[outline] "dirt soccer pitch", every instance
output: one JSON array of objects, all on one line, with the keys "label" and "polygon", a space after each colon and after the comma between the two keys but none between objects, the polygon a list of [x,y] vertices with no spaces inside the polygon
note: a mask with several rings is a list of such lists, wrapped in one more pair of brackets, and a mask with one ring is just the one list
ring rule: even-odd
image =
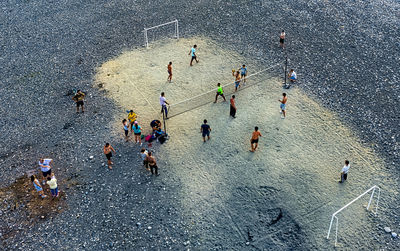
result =
[{"label": "dirt soccer pitch", "polygon": [[[330,240],[325,240],[331,216],[334,212],[374,185],[379,185],[383,191],[377,217],[370,211],[365,210],[369,195],[357,201],[339,215],[338,246],[356,249],[360,243],[373,248],[376,224],[393,201],[390,195],[399,193],[394,188],[397,184],[388,172],[382,171],[383,161],[367,147],[363,146],[353,132],[340,122],[336,114],[325,109],[295,86],[288,90],[282,89],[282,80],[265,71],[247,80],[248,87],[236,93],[237,118],[229,117],[229,94],[225,103],[220,96],[218,103],[213,104],[217,82],[224,84],[232,83],[225,87],[225,93],[232,93],[234,88],[231,70],[246,64],[251,75],[269,66],[254,65],[251,61],[205,37],[194,37],[185,39],[157,41],[146,48],[129,51],[103,64],[98,70],[96,81],[120,107],[121,113],[115,115],[113,126],[116,135],[122,135],[121,121],[126,115],[126,110],[134,109],[145,132],[149,133],[151,129],[147,124],[153,119],[161,119],[158,99],[161,92],[165,92],[172,111],[177,108],[182,113],[167,120],[167,129],[171,139],[156,150],[161,169],[180,180],[182,188],[176,196],[190,230],[198,236],[198,243],[218,243],[223,247],[231,245],[236,248],[250,245],[256,248],[297,248],[303,245],[325,249],[333,247],[335,230]],[[257,153],[250,152],[250,137],[254,126],[259,126],[262,136]],[[205,118],[212,128],[211,141],[203,143],[198,129]],[[288,93],[287,118],[281,119],[278,100],[283,92]],[[338,183],[340,171],[346,158],[351,164],[348,181],[343,184]],[[199,62],[190,67],[188,52],[193,44],[197,44]],[[173,83],[166,82],[168,61],[173,61]],[[211,235],[207,229],[213,229],[219,236]],[[215,89],[210,95],[199,95]],[[301,242],[303,236],[308,236]]]}]

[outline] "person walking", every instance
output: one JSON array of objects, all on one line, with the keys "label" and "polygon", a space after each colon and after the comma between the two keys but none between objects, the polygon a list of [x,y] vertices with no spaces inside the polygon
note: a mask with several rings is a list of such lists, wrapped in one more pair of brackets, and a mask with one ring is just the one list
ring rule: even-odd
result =
[{"label": "person walking", "polygon": [[127,141],[128,143],[129,135],[128,137],[129,131],[129,125],[127,120],[125,119],[122,120],[125,136],[126,143]]},{"label": "person walking", "polygon": [[283,50],[284,49],[284,45],[285,37],[286,35],[284,30],[282,30],[279,37],[280,39],[280,46]]},{"label": "person walking", "polygon": [[112,146],[108,143],[107,142],[103,148],[103,151],[108,161],[107,163],[108,165],[108,167],[111,171],[112,167],[112,163],[113,164],[111,160],[112,154],[112,152],[116,153],[116,152]]},{"label": "person walking", "polygon": [[167,105],[169,105],[169,104],[166,99],[165,97],[165,93],[163,92],[162,91],[160,98],[159,97],[161,107],[162,109],[161,108],[161,113],[163,113],[164,111],[165,119],[168,119],[167,114],[168,116],[168,112]]},{"label": "person walking", "polygon": [[143,166],[149,171],[150,171],[148,161],[147,159],[148,155],[148,151],[144,148],[142,148],[140,154],[141,157],[143,161]]},{"label": "person walking", "polygon": [[280,111],[281,109],[280,113],[282,114],[281,118],[284,119],[285,119],[286,115],[286,107],[287,97],[286,93],[281,94],[283,95],[283,96],[282,100],[279,100],[280,104],[281,102],[280,107]]},{"label": "person walking", "polygon": [[140,125],[139,126],[137,121],[135,121],[134,124],[133,129],[135,137],[135,143],[140,143],[140,146],[142,146],[141,137],[141,131],[142,127]]},{"label": "person walking", "polygon": [[59,196],[58,186],[57,184],[57,180],[54,175],[53,173],[51,177],[47,177],[47,185],[49,185],[50,189],[53,198],[54,200],[54,198]]},{"label": "person walking", "polygon": [[233,94],[230,100],[230,116],[234,118],[237,118],[235,117],[236,111],[235,98],[235,94],[234,96]]},{"label": "person walking", "polygon": [[192,65],[193,60],[195,60],[197,64],[199,61],[198,59],[197,61],[196,48],[197,50],[197,45],[194,45],[191,49],[189,53],[190,56],[191,54],[191,58],[190,65],[191,67]]},{"label": "person walking", "polygon": [[137,114],[133,112],[135,111],[131,110],[128,112],[127,110],[128,114],[128,120],[129,120],[131,135],[132,133],[133,128],[132,130],[132,128],[137,118]]},{"label": "person walking", "polygon": [[350,162],[347,160],[345,160],[345,164],[342,169],[340,174],[341,178],[339,182],[339,183],[343,183],[346,179],[347,181],[347,177],[350,166]]},{"label": "person walking", "polygon": [[220,83],[218,83],[217,86],[218,87],[214,103],[218,102],[217,101],[218,96],[222,96],[224,100],[225,101],[226,101],[225,96],[223,94],[223,90]]},{"label": "person walking", "polygon": [[167,81],[171,82],[172,80],[172,74],[173,76],[172,71],[172,62],[169,62],[168,66],[167,64],[167,71],[169,75],[167,79]]},{"label": "person walking", "polygon": [[35,175],[32,175],[31,178],[31,182],[32,182],[34,187],[41,197],[42,199],[47,197],[44,193],[39,181],[38,180]]},{"label": "person walking", "polygon": [[81,106],[82,113],[84,113],[84,101],[85,95],[81,90],[77,90],[77,92],[72,99],[76,102],[76,113],[79,113],[79,107]]},{"label": "person walking", "polygon": [[240,70],[241,79],[243,79],[244,84],[246,81],[247,73],[247,69],[245,65],[242,65],[241,69]]},{"label": "person walking", "polygon": [[[262,137],[261,133],[257,130],[259,129],[256,125],[254,132],[252,134],[251,141],[250,139],[251,145],[251,150],[249,151],[254,152],[255,152],[258,146],[259,137]],[[253,145],[254,143],[254,147]]]},{"label": "person walking", "polygon": [[202,125],[201,124],[200,132],[202,133],[203,141],[203,142],[207,142],[206,141],[205,137],[207,136],[209,141],[210,139],[210,135],[211,129],[209,125],[208,126],[207,121],[205,118]]},{"label": "person walking", "polygon": [[158,173],[158,168],[155,157],[153,156],[151,152],[148,152],[147,161],[149,165],[151,173],[156,175],[156,176],[160,175]]},{"label": "person walking", "polygon": [[40,158],[38,163],[42,173],[43,178],[42,183],[44,186],[46,183],[46,177],[51,175],[52,171],[51,172],[51,167],[52,159],[46,159]]}]

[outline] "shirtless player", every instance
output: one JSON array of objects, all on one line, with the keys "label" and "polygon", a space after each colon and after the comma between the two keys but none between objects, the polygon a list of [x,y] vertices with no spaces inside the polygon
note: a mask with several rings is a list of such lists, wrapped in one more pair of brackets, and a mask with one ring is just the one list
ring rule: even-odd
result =
[{"label": "shirtless player", "polygon": [[280,117],[283,119],[286,117],[286,107],[287,97],[286,93],[281,94],[283,95],[283,96],[282,100],[279,100],[279,102],[281,102],[280,106],[281,112],[283,116],[284,117]]},{"label": "shirtless player", "polygon": [[[258,147],[258,143],[259,137],[262,137],[261,133],[258,131],[258,127],[256,125],[255,130],[252,134],[252,137],[250,141],[251,141],[251,150],[249,151],[253,152],[256,151],[257,147]],[[252,145],[255,144],[255,146]]]}]

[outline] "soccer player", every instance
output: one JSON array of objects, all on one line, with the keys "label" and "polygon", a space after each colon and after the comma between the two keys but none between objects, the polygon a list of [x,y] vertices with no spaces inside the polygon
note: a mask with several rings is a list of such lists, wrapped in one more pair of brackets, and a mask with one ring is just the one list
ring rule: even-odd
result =
[{"label": "soccer player", "polygon": [[167,79],[167,81],[171,82],[172,80],[172,62],[168,62],[170,63],[167,65],[167,70],[169,75]]},{"label": "soccer player", "polygon": [[232,95],[231,99],[230,100],[230,116],[233,116],[231,117],[236,118],[235,116],[236,112],[235,99],[235,95]]},{"label": "soccer player", "polygon": [[194,59],[195,60],[197,64],[199,61],[197,59],[196,53],[197,45],[195,45],[191,48],[191,52],[190,50],[189,55],[191,55],[190,67],[191,65],[192,67],[192,63]]},{"label": "soccer player", "polygon": [[210,135],[211,129],[209,125],[208,126],[207,121],[206,118],[203,122],[205,123],[201,125],[200,132],[202,133],[203,141],[204,142],[206,142],[205,138],[207,135],[209,141],[210,139]]},{"label": "soccer player", "polygon": [[[255,152],[258,146],[259,137],[261,137],[262,136],[260,132],[257,130],[259,129],[256,125],[255,130],[252,134],[251,141],[250,139],[251,145],[251,150],[249,151],[254,152]],[[255,144],[255,146],[252,145]]]},{"label": "soccer player", "polygon": [[166,99],[165,97],[165,93],[163,92],[162,91],[160,98],[159,97],[161,107],[162,109],[161,108],[161,113],[165,112],[165,118],[168,119],[167,115],[168,113],[167,105],[169,105],[169,104]]},{"label": "soccer player", "polygon": [[286,116],[286,107],[287,97],[286,93],[281,94],[283,95],[283,96],[282,100],[279,100],[280,104],[281,102],[280,107],[282,115],[281,117],[283,120]]},{"label": "soccer player", "polygon": [[214,103],[218,102],[217,101],[218,96],[222,96],[224,100],[225,101],[226,101],[225,96],[223,94],[223,90],[220,83],[217,84],[218,87]]},{"label": "soccer player", "polygon": [[347,181],[347,176],[350,166],[350,164],[348,160],[345,160],[345,163],[344,168],[343,166],[340,176],[341,174],[341,181],[340,179],[339,183],[343,183],[346,179]]},{"label": "soccer player", "polygon": [[240,70],[240,69],[236,71],[232,70],[232,74],[235,78],[235,93],[237,90],[239,86],[240,89],[240,84],[241,78],[239,70]]},{"label": "soccer player", "polygon": [[240,70],[241,80],[242,78],[244,83],[246,82],[247,70],[246,66],[244,65],[242,65],[242,68]]}]

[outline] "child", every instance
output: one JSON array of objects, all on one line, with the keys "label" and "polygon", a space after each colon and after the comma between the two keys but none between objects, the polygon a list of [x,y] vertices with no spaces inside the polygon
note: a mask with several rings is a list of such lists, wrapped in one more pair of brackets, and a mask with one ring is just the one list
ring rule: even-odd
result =
[{"label": "child", "polygon": [[123,127],[124,129],[126,142],[128,142],[128,141],[129,125],[127,120],[125,119],[123,119],[122,124],[123,122]]},{"label": "child", "polygon": [[141,126],[139,126],[137,121],[135,121],[134,124],[133,129],[132,127],[135,137],[135,141],[136,143],[140,143],[140,146],[142,146],[141,137]]},{"label": "child", "polygon": [[44,193],[39,181],[37,179],[33,174],[31,177],[31,180],[37,192],[38,192],[42,199],[46,197],[48,196],[44,195]]},{"label": "child", "polygon": [[54,198],[59,196],[59,193],[57,184],[57,180],[54,175],[53,173],[51,177],[47,177],[47,185],[49,185],[52,196]]},{"label": "child", "polygon": [[341,176],[341,181],[340,179],[339,183],[343,183],[346,179],[347,181],[347,176],[350,166],[350,164],[348,160],[345,160],[345,164],[340,174]]},{"label": "child", "polygon": [[148,157],[148,153],[147,149],[146,151],[144,147],[143,149],[142,147],[141,152],[140,154],[143,161],[143,164],[148,171],[150,171],[148,164],[147,157]]}]

